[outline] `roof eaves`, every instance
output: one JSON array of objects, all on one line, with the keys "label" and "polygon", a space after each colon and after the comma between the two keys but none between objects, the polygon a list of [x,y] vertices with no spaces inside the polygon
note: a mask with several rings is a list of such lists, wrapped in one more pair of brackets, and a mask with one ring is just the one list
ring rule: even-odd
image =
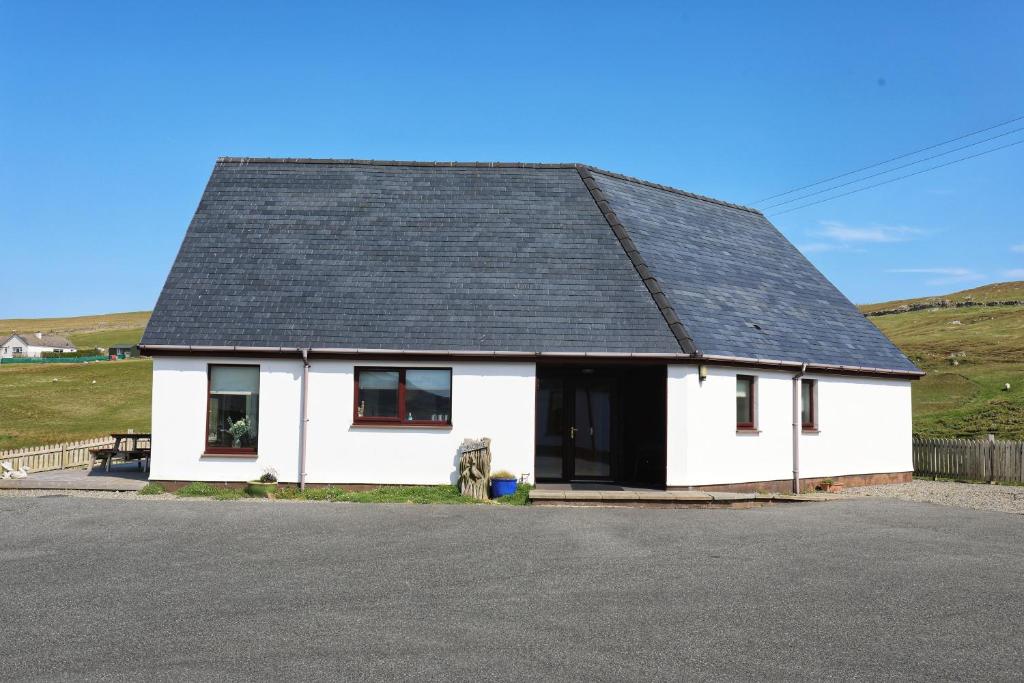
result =
[{"label": "roof eaves", "polygon": [[577,169],[583,182],[618,240],[620,245],[633,265],[650,294],[683,352],[692,356],[701,355],[694,341],[679,318],[656,278],[645,262],[641,254],[594,179],[591,168],[578,164]]}]

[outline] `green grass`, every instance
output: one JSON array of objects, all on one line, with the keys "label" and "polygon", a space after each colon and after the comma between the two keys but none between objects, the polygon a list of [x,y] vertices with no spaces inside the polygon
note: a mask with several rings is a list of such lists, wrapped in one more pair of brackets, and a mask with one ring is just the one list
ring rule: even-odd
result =
[{"label": "green grass", "polygon": [[211,497],[219,493],[224,489],[209,483],[203,482],[193,482],[182,487],[175,492],[178,497]]},{"label": "green grass", "polygon": [[[85,439],[130,429],[141,432],[150,431],[152,364],[149,359],[134,359],[125,361],[81,364],[0,365],[0,450]],[[64,318],[18,319],[0,320],[0,337],[12,331],[29,332],[41,331],[65,335],[80,348],[105,347],[119,343],[133,344],[138,342],[151,313],[145,311]]]},{"label": "green grass", "polygon": [[[334,487],[315,487],[300,491],[295,485],[281,485],[273,497],[280,500],[297,500],[360,503],[446,504],[486,504],[482,501],[460,495],[457,487],[449,485],[429,486],[385,486],[365,491],[349,491]],[[175,494],[181,497],[208,497],[220,500],[232,500],[246,497],[244,490],[200,482],[193,482],[179,489]],[[520,485],[515,494],[497,499],[493,503],[505,505],[527,505],[530,486]]]},{"label": "green grass", "polygon": [[146,484],[143,488],[138,491],[139,495],[155,495],[165,493],[165,489],[163,485],[155,482],[151,482]]},{"label": "green grass", "polygon": [[139,432],[150,432],[151,408],[152,362],[148,359],[133,359],[124,361],[75,364],[19,365],[0,365],[0,450],[86,439],[129,429]]},{"label": "green grass", "polygon": [[299,491],[295,486],[281,487],[275,497],[283,499],[306,500],[318,500],[336,502],[377,503],[449,504],[473,504],[481,502],[472,498],[462,496],[455,486],[444,485],[440,486],[386,486],[366,491],[347,491],[334,487],[308,488],[304,491]]},{"label": "green grass", "polygon": [[[870,318],[895,344],[928,374],[913,385],[914,432],[920,436],[943,438],[980,438],[991,432],[1002,439],[1024,439],[1024,306],[921,310]],[[934,299],[963,300],[969,296],[978,301],[1024,299],[1024,282],[991,285]],[[861,307],[867,309],[887,308],[916,300]],[[1002,390],[1005,383],[1012,385],[1009,391]]]},{"label": "green grass", "polygon": [[529,502],[529,492],[533,487],[529,485],[519,484],[517,486],[516,493],[511,495],[498,498],[494,500],[495,503],[507,505],[527,505]]},{"label": "green grass", "polygon": [[114,345],[137,345],[141,339],[144,327],[115,330],[104,330],[69,334],[69,338],[77,348],[108,348]]}]

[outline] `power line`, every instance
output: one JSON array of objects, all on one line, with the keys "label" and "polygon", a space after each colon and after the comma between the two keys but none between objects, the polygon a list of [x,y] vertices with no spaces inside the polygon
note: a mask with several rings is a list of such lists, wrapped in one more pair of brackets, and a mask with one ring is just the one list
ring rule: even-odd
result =
[{"label": "power line", "polygon": [[772,214],[773,217],[781,215],[804,208],[878,187],[900,180],[908,178],[974,158],[996,151],[1024,143],[1024,139],[1003,145],[947,162],[898,177],[889,179],[879,183],[854,189],[843,193],[791,208]]},{"label": "power line", "polygon": [[1024,131],[1024,126],[949,150],[869,175],[835,185],[787,200],[763,207],[766,210],[799,201],[834,190],[890,173],[938,158],[1019,132]]},{"label": "power line", "polygon": [[757,204],[790,194],[867,170],[946,145],[960,140],[1023,120],[1024,114],[998,124],[981,129],[935,144],[910,152],[898,155],[889,159],[824,179],[799,187],[751,202],[748,204]]}]

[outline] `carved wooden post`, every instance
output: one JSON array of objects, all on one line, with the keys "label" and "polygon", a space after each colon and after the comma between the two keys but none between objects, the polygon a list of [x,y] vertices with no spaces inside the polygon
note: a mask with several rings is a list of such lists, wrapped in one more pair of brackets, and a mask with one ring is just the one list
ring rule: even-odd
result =
[{"label": "carved wooden post", "polygon": [[459,465],[459,487],[461,494],[481,500],[487,500],[491,458],[489,437],[477,440],[471,439],[465,439],[460,446]]}]

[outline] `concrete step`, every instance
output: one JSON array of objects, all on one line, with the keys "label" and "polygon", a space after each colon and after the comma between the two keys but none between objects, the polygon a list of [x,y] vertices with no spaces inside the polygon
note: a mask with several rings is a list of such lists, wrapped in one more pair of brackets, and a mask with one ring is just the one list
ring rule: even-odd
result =
[{"label": "concrete step", "polygon": [[681,507],[734,507],[738,508],[753,507],[777,503],[800,502],[819,502],[840,497],[823,494],[797,495],[760,493],[685,491],[672,491],[560,490],[533,489],[529,496],[532,505],[652,507],[676,508]]}]

